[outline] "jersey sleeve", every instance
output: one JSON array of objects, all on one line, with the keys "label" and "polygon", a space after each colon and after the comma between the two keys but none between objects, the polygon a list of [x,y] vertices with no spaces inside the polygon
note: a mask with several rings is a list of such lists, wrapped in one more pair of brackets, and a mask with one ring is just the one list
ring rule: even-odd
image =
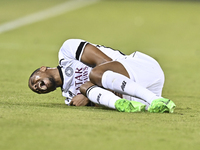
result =
[{"label": "jersey sleeve", "polygon": [[60,49],[60,51],[65,59],[75,59],[80,61],[83,51],[88,42],[80,39],[70,39],[65,41]]}]

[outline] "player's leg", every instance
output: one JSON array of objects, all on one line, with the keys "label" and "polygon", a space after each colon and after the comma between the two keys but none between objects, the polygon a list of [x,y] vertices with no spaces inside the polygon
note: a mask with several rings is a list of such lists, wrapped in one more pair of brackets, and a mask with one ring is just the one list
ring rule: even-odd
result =
[{"label": "player's leg", "polygon": [[[134,97],[138,97],[146,101],[150,104],[150,108],[153,108],[148,110],[151,112],[158,112],[168,111],[162,107],[160,106],[163,105],[166,107],[167,107],[168,103],[159,102],[154,101],[158,99],[161,101],[162,99],[162,97],[158,96],[154,93],[147,89],[142,86],[129,78],[129,74],[127,72],[125,68],[121,63],[115,61],[104,64],[100,65],[96,67],[92,70],[90,75],[90,79],[93,83],[108,89],[124,94],[130,95]],[[170,103],[172,102],[172,106],[171,104],[169,108],[166,108],[170,111],[168,112],[173,112],[175,105],[171,100]],[[151,102],[153,101],[155,102],[153,103]]]},{"label": "player's leg", "polygon": [[104,64],[98,66],[93,69],[90,74],[90,78],[91,82],[98,85],[98,86],[102,86],[107,89],[118,92],[122,94],[125,94],[140,98],[145,100],[150,103],[155,99],[162,98],[157,96],[153,93],[147,89],[138,84],[132,80],[128,77],[126,76],[129,76],[126,70],[122,64],[116,61],[112,61],[114,62],[111,62]]},{"label": "player's leg", "polygon": [[125,99],[120,98],[122,97],[117,96],[112,92],[97,86],[92,83],[88,81],[88,82],[84,83],[86,84],[81,85],[80,89],[81,93],[85,95],[88,99],[97,104],[105,106],[110,108],[115,109],[121,112],[138,112],[145,111],[145,105],[139,102],[130,101]]}]

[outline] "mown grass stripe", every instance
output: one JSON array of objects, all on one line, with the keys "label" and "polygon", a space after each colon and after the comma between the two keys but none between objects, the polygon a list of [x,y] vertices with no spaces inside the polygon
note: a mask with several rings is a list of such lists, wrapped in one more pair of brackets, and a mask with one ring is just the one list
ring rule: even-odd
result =
[{"label": "mown grass stripe", "polygon": [[66,2],[65,2],[61,4],[55,6],[51,8],[38,12],[25,16],[21,18],[19,18],[15,20],[5,23],[1,25],[0,26],[0,34],[8,31],[13,30],[22,26],[23,26],[37,22],[53,17],[54,17],[67,12],[72,11],[79,8],[95,3],[96,2],[100,0],[71,0]]}]

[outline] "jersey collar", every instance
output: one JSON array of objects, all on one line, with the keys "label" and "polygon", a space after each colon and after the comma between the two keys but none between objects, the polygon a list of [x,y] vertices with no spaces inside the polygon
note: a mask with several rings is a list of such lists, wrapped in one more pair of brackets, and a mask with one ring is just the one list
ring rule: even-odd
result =
[{"label": "jersey collar", "polygon": [[59,72],[59,73],[62,83],[61,90],[63,87],[63,80],[64,80],[62,71],[60,66],[57,66],[57,68]]}]

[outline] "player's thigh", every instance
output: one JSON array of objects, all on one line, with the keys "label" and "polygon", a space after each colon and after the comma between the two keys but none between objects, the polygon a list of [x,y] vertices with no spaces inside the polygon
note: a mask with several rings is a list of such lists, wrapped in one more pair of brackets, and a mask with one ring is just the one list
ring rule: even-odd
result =
[{"label": "player's thigh", "polygon": [[97,66],[91,70],[89,77],[91,82],[100,86],[102,86],[101,82],[101,78],[102,78],[104,72],[108,70],[118,73],[119,73],[125,76],[129,77],[129,75],[126,69],[125,68],[120,62],[116,61],[110,61],[112,62],[108,62]]}]

